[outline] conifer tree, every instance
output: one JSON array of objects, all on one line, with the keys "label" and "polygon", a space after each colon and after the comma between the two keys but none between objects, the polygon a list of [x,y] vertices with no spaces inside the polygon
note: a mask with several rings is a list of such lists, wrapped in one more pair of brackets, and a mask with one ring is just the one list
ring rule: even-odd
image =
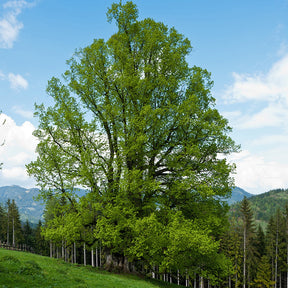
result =
[{"label": "conifer tree", "polygon": [[255,235],[255,226],[253,217],[253,213],[251,208],[249,200],[245,196],[241,202],[241,204],[240,209],[243,228],[243,288],[245,288],[249,286],[249,282],[251,275],[251,268],[255,259],[254,251],[253,239]]},{"label": "conifer tree", "polygon": [[49,242],[45,240],[44,236],[42,234],[42,226],[43,228],[42,222],[40,219],[35,230],[35,252],[39,254],[44,256],[48,256],[49,254]]},{"label": "conifer tree", "polygon": [[0,202],[0,241],[2,241],[3,242],[6,237],[6,215],[4,207],[3,207]]},{"label": "conifer tree", "polygon": [[261,225],[259,223],[257,230],[255,238],[256,250],[257,255],[256,255],[259,259],[260,260],[262,256],[264,256],[266,253],[266,236]]},{"label": "conifer tree", "polygon": [[273,287],[275,283],[272,279],[271,267],[270,266],[268,257],[265,255],[264,254],[261,258],[261,260],[259,263],[257,271],[256,277],[253,282],[255,282],[254,283],[253,287],[264,288],[271,288]]},{"label": "conifer tree", "polygon": [[31,226],[28,220],[29,219],[27,219],[23,226],[23,244],[25,244],[27,250],[28,248],[31,251],[35,249],[35,238],[34,231]]},{"label": "conifer tree", "polygon": [[9,198],[6,203],[6,219],[5,223],[6,229],[6,241],[8,245],[13,245],[11,246],[15,247],[15,245],[23,242],[23,238],[22,229],[19,211],[14,199],[11,201]]}]

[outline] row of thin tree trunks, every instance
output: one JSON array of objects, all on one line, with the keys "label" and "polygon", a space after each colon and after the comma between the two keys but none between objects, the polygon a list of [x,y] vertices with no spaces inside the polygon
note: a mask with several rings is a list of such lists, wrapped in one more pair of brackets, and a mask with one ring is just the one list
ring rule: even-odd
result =
[{"label": "row of thin tree trunks", "polygon": [[25,252],[29,252],[34,253],[32,248],[25,244],[12,244],[12,245],[6,242],[4,242],[0,240],[0,248],[3,248],[9,250],[21,251]]},{"label": "row of thin tree trunks", "polygon": [[86,244],[84,243],[82,255],[81,256],[83,257],[83,261],[79,261],[79,256],[78,258],[77,254],[80,250],[77,247],[75,242],[71,245],[66,245],[68,244],[64,241],[63,241],[61,246],[59,246],[50,241],[50,258],[53,258],[62,259],[67,262],[70,262],[76,264],[84,264],[84,266],[89,265],[87,260],[89,254],[90,265],[93,267],[100,267],[102,266],[101,255],[101,247],[99,248],[94,248],[90,251],[87,251],[86,246]]},{"label": "row of thin tree trunks", "polygon": [[[82,264],[85,266],[90,265],[93,267],[101,268],[103,263],[102,258],[102,251],[101,247],[93,249],[89,251],[86,249],[86,245],[84,242],[83,248],[82,255],[82,260],[77,262],[78,257],[77,259],[77,252],[81,251],[76,247],[75,241],[73,244],[66,247],[65,241],[63,241],[61,247],[57,246],[51,240],[50,245],[50,258],[61,258],[67,262]],[[194,279],[190,279],[187,273],[183,277],[178,270],[176,275],[172,273],[162,273],[158,272],[158,268],[154,267],[152,272],[150,273],[152,278],[175,284],[180,285],[187,287],[200,288],[212,288],[217,286],[211,286],[209,279],[205,279],[195,273]],[[88,261],[88,255],[89,257],[89,264]]]}]

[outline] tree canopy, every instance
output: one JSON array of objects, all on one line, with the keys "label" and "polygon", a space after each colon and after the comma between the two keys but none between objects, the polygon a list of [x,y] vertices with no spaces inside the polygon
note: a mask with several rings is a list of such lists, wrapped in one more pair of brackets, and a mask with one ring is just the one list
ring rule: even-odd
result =
[{"label": "tree canopy", "polygon": [[[157,265],[163,269],[189,269],[201,266],[203,270],[212,265],[211,261],[218,252],[218,237],[226,223],[227,206],[221,199],[229,195],[233,181],[230,175],[234,168],[223,156],[235,152],[239,148],[229,136],[231,128],[215,107],[215,100],[211,94],[213,83],[209,72],[199,67],[189,67],[186,58],[192,48],[189,40],[172,28],[151,19],[138,20],[137,6],[131,2],[113,4],[107,13],[108,21],[115,21],[119,30],[107,40],[97,39],[90,45],[76,51],[73,57],[67,61],[68,69],[61,80],[54,77],[48,82],[47,93],[54,99],[54,106],[35,105],[40,124],[34,135],[39,139],[37,160],[27,165],[28,173],[34,176],[41,189],[41,196],[44,200],[55,199],[54,215],[46,227],[46,234],[60,239],[67,235],[80,241],[90,233],[90,246],[101,243],[109,256],[112,252],[118,262],[133,263],[140,261],[150,266]],[[79,199],[75,191],[75,187],[87,188],[87,194]],[[73,222],[77,224],[72,231]]]}]

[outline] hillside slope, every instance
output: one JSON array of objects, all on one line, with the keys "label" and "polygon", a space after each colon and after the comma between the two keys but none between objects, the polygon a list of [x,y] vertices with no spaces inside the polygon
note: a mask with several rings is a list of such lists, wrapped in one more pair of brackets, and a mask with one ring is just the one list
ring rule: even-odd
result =
[{"label": "hillside slope", "polygon": [[70,288],[77,287],[79,288],[90,287],[113,288],[111,287],[124,288],[130,288],[135,287],[139,288],[180,287],[176,285],[147,279],[148,280],[142,279],[133,275],[117,275],[103,271],[99,271],[95,268],[69,264],[62,261],[41,256],[27,253],[0,249],[0,287],[16,287],[20,288],[35,287],[39,287],[43,288],[48,287],[53,287]]}]

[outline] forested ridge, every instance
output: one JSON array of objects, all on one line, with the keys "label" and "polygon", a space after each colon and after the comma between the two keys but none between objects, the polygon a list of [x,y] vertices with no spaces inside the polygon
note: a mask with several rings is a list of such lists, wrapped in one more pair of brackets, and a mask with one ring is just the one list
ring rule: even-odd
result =
[{"label": "forested ridge", "polygon": [[[285,209],[286,204],[288,200],[288,189],[276,189],[257,195],[252,195],[248,197],[250,202],[254,217],[257,224],[261,224],[263,229],[267,228],[268,223],[271,218],[275,214],[278,209],[283,210]],[[230,208],[229,217],[233,217],[236,218],[240,216],[240,202],[232,204]]]}]

